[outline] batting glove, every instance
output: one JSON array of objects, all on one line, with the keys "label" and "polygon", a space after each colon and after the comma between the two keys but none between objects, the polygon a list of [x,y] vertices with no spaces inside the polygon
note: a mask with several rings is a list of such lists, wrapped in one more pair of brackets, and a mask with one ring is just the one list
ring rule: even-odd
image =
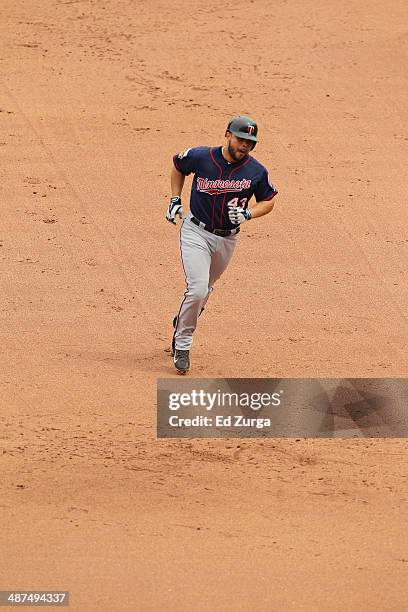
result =
[{"label": "batting glove", "polygon": [[228,213],[231,223],[235,225],[239,225],[246,221],[250,220],[252,217],[250,210],[245,208],[241,207],[230,206]]},{"label": "batting glove", "polygon": [[182,205],[180,197],[172,197],[166,214],[166,219],[170,222],[176,225],[175,217],[178,216],[181,220],[183,217],[183,212]]}]

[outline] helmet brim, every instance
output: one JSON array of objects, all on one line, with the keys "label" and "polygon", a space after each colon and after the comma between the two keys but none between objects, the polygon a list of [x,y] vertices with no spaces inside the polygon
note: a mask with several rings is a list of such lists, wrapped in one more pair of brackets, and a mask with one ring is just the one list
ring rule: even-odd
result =
[{"label": "helmet brim", "polygon": [[257,142],[257,137],[253,135],[251,135],[245,132],[242,132],[229,129],[231,130],[229,130],[226,131],[229,131],[237,137],[240,138],[252,141],[253,142]]}]

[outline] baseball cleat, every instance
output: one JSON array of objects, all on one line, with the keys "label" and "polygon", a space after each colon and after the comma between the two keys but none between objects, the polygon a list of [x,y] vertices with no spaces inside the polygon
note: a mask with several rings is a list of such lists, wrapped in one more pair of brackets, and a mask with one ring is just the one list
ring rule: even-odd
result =
[{"label": "baseball cleat", "polygon": [[174,359],[173,357],[175,367],[179,374],[185,374],[189,370],[190,366],[189,351],[187,350],[175,349],[174,354]]}]

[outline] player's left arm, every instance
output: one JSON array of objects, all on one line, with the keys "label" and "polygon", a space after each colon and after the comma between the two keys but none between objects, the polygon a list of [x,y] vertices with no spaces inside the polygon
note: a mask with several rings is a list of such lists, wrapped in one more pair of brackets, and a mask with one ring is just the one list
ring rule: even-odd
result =
[{"label": "player's left arm", "polygon": [[264,169],[261,176],[254,193],[256,201],[249,209],[252,219],[263,216],[271,212],[274,207],[274,199],[278,192],[276,188],[271,181],[268,173],[266,169]]},{"label": "player's left arm", "polygon": [[267,170],[264,167],[261,176],[255,188],[254,193],[256,199],[256,203],[250,207],[245,208],[228,204],[229,208],[228,215],[232,224],[239,225],[246,221],[263,216],[271,212],[274,206],[273,198],[278,194],[277,190],[270,180]]},{"label": "player's left arm", "polygon": [[271,212],[274,207],[274,200],[263,200],[254,203],[249,209],[252,219],[260,217],[265,215]]},{"label": "player's left arm", "polygon": [[229,204],[228,203],[229,209],[228,213],[230,221],[235,225],[238,225],[246,221],[259,217],[263,216],[271,212],[274,206],[274,203],[271,198],[270,200],[262,200],[256,203],[250,208],[248,207],[246,208]]}]

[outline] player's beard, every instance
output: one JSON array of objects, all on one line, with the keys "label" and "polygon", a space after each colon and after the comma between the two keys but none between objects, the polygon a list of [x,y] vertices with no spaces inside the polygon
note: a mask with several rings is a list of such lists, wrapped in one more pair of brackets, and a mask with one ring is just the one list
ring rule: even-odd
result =
[{"label": "player's beard", "polygon": [[[228,143],[228,152],[232,159],[237,162],[242,160],[247,154],[247,152],[243,152],[239,151],[239,149],[232,147],[231,143]],[[240,155],[238,154],[241,153]]]}]

